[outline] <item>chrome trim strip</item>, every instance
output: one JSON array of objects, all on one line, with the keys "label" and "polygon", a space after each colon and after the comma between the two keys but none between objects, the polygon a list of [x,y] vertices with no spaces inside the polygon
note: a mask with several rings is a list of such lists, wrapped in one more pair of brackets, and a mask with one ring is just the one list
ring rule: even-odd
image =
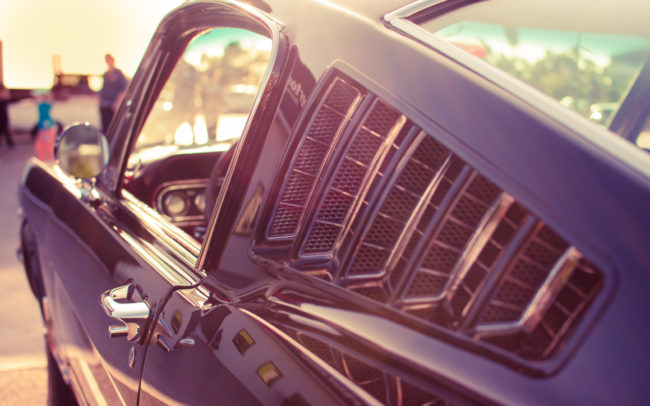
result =
[{"label": "chrome trim strip", "polygon": [[404,19],[415,14],[420,11],[438,4],[445,2],[449,0],[418,0],[387,14],[382,19],[387,23],[392,25],[393,21],[399,19]]},{"label": "chrome trim strip", "polygon": [[[169,261],[160,248],[151,243],[141,239],[137,239],[127,232],[121,231],[117,233],[129,247],[147,263],[172,286],[182,286],[194,284],[197,278],[188,274],[179,262]],[[187,268],[192,269],[188,264],[184,264]]]},{"label": "chrome trim strip", "polygon": [[[402,231],[398,238],[394,249],[391,253],[382,272],[385,273],[389,270],[394,268],[402,255],[426,210],[429,203],[435,193],[438,189],[448,170],[451,165],[453,154],[448,152],[447,157],[435,174],[433,178],[419,200],[410,216],[406,222],[406,226]],[[422,136],[430,136],[422,131],[418,138]],[[416,144],[419,148],[424,137]]]},{"label": "chrome trim strip", "polygon": [[[365,198],[369,192],[375,179],[378,175],[380,168],[393,145],[395,140],[408,120],[404,115],[400,115],[380,146],[371,161],[361,182],[362,187],[354,198],[354,201],[343,220],[343,226],[333,244],[333,249],[329,252],[338,252],[343,244],[344,238],[350,230],[352,226],[352,219],[359,214]],[[368,112],[370,113],[375,105],[381,99],[376,99],[372,106],[369,107]],[[360,124],[355,133],[355,138],[360,132],[363,125]]]},{"label": "chrome trim strip", "polygon": [[505,192],[502,192],[492,205],[486,212],[474,232],[453,269],[447,282],[441,293],[445,300],[445,305],[452,315],[451,302],[461,285],[462,281],[478,258],[480,254],[492,237],[497,227],[506,214],[511,205],[514,203],[515,199]]},{"label": "chrome trim strip", "polygon": [[493,323],[478,325],[475,328],[475,338],[481,338],[520,332],[531,332],[538,326],[545,313],[550,307],[556,296],[565,285],[572,274],[582,256],[582,255],[575,247],[570,246],[563,254],[554,265],[546,279],[522,314],[518,321],[511,323]]},{"label": "chrome trim strip", "polygon": [[142,202],[136,198],[126,190],[122,190],[122,194],[124,207],[131,211],[141,222],[144,226],[153,232],[172,249],[178,253],[187,263],[193,265],[196,263],[200,248],[200,244],[185,233],[171,224],[167,224],[164,216]]}]

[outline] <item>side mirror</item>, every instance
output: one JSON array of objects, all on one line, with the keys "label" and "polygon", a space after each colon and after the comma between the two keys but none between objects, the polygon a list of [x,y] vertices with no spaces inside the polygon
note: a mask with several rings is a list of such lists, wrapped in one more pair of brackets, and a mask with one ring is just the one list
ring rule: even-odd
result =
[{"label": "side mirror", "polygon": [[82,179],[91,179],[99,175],[108,163],[109,155],[108,143],[105,137],[100,130],[92,126],[88,123],[77,123],[65,128],[56,143],[54,152],[55,158],[59,160],[61,168],[74,177]]}]

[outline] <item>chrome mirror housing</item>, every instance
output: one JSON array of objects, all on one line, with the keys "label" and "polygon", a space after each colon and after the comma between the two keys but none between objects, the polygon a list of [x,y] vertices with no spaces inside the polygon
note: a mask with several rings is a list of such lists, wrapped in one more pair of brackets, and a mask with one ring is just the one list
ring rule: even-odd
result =
[{"label": "chrome mirror housing", "polygon": [[100,174],[107,164],[109,157],[109,151],[107,139],[101,131],[88,123],[77,123],[66,127],[56,142],[54,154],[62,169],[76,178],[89,180]]}]

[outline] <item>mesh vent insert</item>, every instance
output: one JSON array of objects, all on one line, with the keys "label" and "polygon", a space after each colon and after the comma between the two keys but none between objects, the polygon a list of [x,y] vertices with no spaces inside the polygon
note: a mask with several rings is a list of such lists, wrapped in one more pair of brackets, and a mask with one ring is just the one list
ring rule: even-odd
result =
[{"label": "mesh vent insert", "polygon": [[342,79],[336,78],[326,92],[324,101],[317,110],[298,149],[294,160],[281,191],[278,207],[272,217],[267,232],[267,238],[288,237],[295,235],[314,187],[314,182],[325,164],[328,154],[342,130],[348,122],[356,101],[360,98],[360,91],[356,88]]},{"label": "mesh vent insert", "polygon": [[[336,244],[341,238],[346,226],[346,218],[359,207],[368,192],[373,179],[379,176],[378,171],[390,148],[397,148],[393,142],[401,127],[399,114],[380,100],[376,100],[370,108],[368,113],[351,137],[351,142],[335,171],[332,181],[318,210],[314,222],[308,231],[301,251],[302,255],[328,254],[333,251]],[[330,231],[325,235],[322,229]]]},{"label": "mesh vent insert", "polygon": [[[335,77],[306,128],[284,179],[277,204],[266,231],[267,238],[285,239],[293,245],[286,261],[293,269],[312,275],[317,270],[327,284],[335,285],[402,314],[405,321],[419,323],[480,347],[481,353],[498,352],[524,363],[545,360],[556,355],[561,343],[572,334],[604,284],[604,274],[569,242],[484,175],[471,167],[437,140],[437,135],[425,132],[387,103],[345,80]],[[377,379],[357,379],[375,397],[382,399],[389,397]],[[352,374],[357,361],[351,358],[334,362]]]}]

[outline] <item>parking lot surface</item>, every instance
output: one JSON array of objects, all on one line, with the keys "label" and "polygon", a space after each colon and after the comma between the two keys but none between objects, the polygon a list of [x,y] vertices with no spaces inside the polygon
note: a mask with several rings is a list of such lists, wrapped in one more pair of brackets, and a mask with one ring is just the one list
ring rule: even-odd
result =
[{"label": "parking lot surface", "polygon": [[17,195],[16,191],[25,162],[34,154],[30,135],[26,133],[16,133],[12,136],[16,145],[11,149],[4,145],[0,146],[0,222],[0,319],[3,323],[0,344],[0,405],[46,405],[46,389],[47,385],[46,362],[42,332],[42,326],[37,303],[30,290],[21,265],[16,256],[19,226]]}]

